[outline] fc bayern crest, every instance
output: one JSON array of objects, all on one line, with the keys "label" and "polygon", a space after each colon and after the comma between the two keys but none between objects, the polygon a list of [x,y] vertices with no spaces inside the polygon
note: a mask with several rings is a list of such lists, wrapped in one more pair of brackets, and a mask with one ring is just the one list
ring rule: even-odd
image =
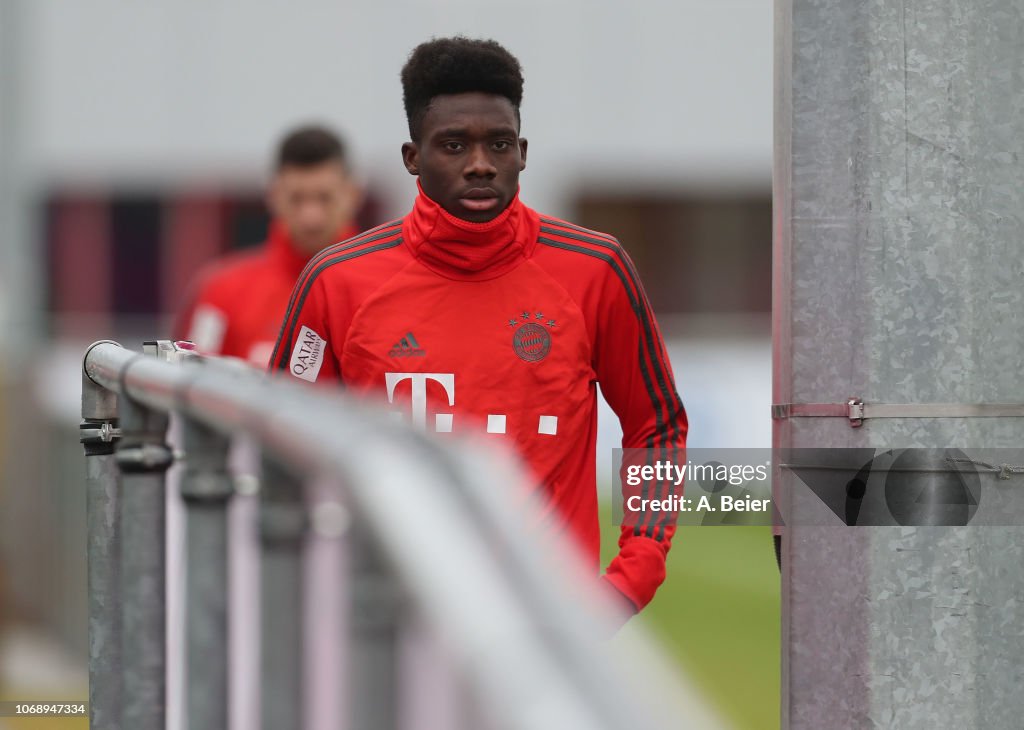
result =
[{"label": "fc bayern crest", "polygon": [[549,353],[551,346],[551,336],[549,330],[555,327],[555,319],[545,319],[543,314],[539,312],[533,314],[525,312],[519,317],[508,319],[508,326],[515,328],[512,340],[513,349],[520,359],[527,362],[536,362],[544,359]]}]

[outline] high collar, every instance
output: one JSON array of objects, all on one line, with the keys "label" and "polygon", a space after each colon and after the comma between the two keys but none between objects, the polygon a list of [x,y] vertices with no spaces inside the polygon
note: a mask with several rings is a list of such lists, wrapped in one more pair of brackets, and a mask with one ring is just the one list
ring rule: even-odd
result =
[{"label": "high collar", "polygon": [[[309,254],[299,249],[281,221],[276,219],[271,222],[268,234],[267,245],[267,251],[276,264],[297,278],[314,254]],[[343,241],[355,235],[359,232],[355,226],[349,225],[341,228],[336,235],[334,242]]]},{"label": "high collar", "polygon": [[403,220],[403,239],[415,257],[432,271],[448,278],[467,280],[484,280],[494,278],[508,272],[531,255],[536,244],[540,226],[539,215],[520,201],[518,193],[506,208],[493,220],[483,223],[466,221],[453,216],[425,194],[417,180],[418,194],[412,210]]}]

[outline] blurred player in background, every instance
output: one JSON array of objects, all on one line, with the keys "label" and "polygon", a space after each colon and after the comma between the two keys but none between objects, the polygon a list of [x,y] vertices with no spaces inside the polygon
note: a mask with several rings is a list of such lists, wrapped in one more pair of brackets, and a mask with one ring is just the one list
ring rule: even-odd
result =
[{"label": "blurred player in background", "polygon": [[[615,239],[533,211],[519,199],[519,175],[526,165],[527,140],[519,136],[523,79],[519,61],[496,42],[455,37],[430,41],[415,48],[401,74],[411,142],[401,146],[405,168],[418,179],[419,194],[408,216],[326,250],[309,264],[298,283],[270,366],[310,382],[339,381],[352,391],[371,394],[410,414],[413,422],[438,432],[486,433],[513,446],[539,481],[547,512],[582,548],[598,573],[600,533],[596,484],[597,384],[622,423],[624,447],[682,453],[688,425],[659,330],[631,261]],[[674,531],[674,515],[663,514],[622,527],[618,553],[604,574],[606,588],[630,614],[646,606],[665,577],[665,560]]]},{"label": "blurred player in background", "polygon": [[257,249],[229,254],[201,271],[176,322],[173,338],[193,340],[203,354],[234,356],[266,368],[294,283],[309,259],[328,246],[359,233],[354,221],[363,199],[362,189],[355,181],[347,163],[345,145],[337,134],[320,126],[305,126],[289,132],[280,143],[266,200],[272,219],[267,241]]}]

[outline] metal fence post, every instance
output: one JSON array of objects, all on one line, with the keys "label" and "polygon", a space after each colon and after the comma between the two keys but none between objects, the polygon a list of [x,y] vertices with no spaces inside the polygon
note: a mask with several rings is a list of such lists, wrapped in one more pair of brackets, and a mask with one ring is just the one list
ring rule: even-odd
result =
[{"label": "metal fence post", "polygon": [[398,641],[400,612],[400,591],[392,572],[374,542],[357,524],[352,524],[350,554],[352,603],[350,623],[349,677],[352,730],[393,730],[397,729],[398,675]]},{"label": "metal fence post", "polygon": [[228,504],[234,490],[227,464],[230,442],[229,438],[193,419],[185,418],[183,425],[183,438],[187,462],[180,487],[186,508],[186,606],[185,610],[187,671],[186,705],[189,730],[225,730],[228,726]]},{"label": "metal fence post", "polygon": [[[164,730],[166,722],[166,518],[165,474],[172,461],[172,451],[165,441],[168,422],[167,414],[144,407],[125,396],[122,400],[122,438],[115,453],[122,475],[123,489],[121,504],[121,580],[123,605],[122,624],[122,721],[124,730]],[[156,354],[155,347],[147,347],[147,354]]]},{"label": "metal fence post", "polygon": [[82,379],[82,423],[80,427],[80,439],[84,447],[86,459],[89,654],[89,680],[90,726],[96,730],[120,727],[121,686],[121,601],[119,580],[120,548],[120,529],[119,520],[121,485],[120,474],[114,456],[114,445],[119,436],[118,421],[118,395],[90,380],[83,370]]},{"label": "metal fence post", "polygon": [[300,730],[304,723],[303,700],[302,654],[303,576],[302,556],[308,521],[301,481],[272,460],[264,457],[260,489],[261,596],[260,605],[261,718],[263,730]]},{"label": "metal fence post", "polygon": [[[778,0],[776,33],[775,310],[775,403],[810,406],[860,399],[869,404],[895,404],[903,415],[868,420],[853,430],[848,416],[776,420],[774,445],[784,448],[862,449],[872,457],[895,449],[1019,448],[1024,438],[1024,417],[968,417],[971,407],[1019,403],[1021,394],[1024,228],[1020,159],[1024,152],[1024,82],[1019,72],[1023,7],[1017,0],[971,3]],[[1020,626],[1024,527],[1009,513],[1005,527],[984,527],[959,516],[943,524],[903,518],[903,526],[840,526],[818,521],[821,500],[789,475],[782,484],[790,514],[783,544],[783,726],[797,730],[826,727],[943,728],[1019,728],[1024,712],[1020,665],[1024,641]],[[935,416],[921,406],[962,409],[964,416]]]},{"label": "metal fence post", "polygon": [[[245,430],[267,450],[260,494],[261,599],[237,608],[261,611],[262,718],[245,718],[250,730],[299,730],[310,714],[304,707],[304,583],[307,524],[314,515],[321,534],[337,536],[346,526],[346,509],[357,515],[354,566],[351,716],[360,727],[388,730],[396,725],[398,679],[395,638],[404,626],[406,600],[450,641],[462,677],[504,727],[612,728],[632,724],[670,726],[665,698],[673,697],[672,682],[647,693],[668,671],[642,650],[643,679],[621,672],[586,639],[597,627],[560,586],[561,581],[524,553],[533,546],[490,534],[511,535],[515,528],[502,524],[502,503],[472,501],[451,483],[465,479],[441,447],[346,398],[263,379],[246,380],[213,364],[203,368],[176,368],[109,343],[89,350],[83,369],[93,382],[121,395],[121,440],[114,452],[122,481],[120,530],[120,637],[120,702],[112,705],[122,716],[94,726],[128,730],[164,730],[166,724],[165,473],[173,455],[165,442],[168,411],[178,411],[226,435]],[[188,485],[193,498],[222,493],[221,457],[215,442],[193,448],[194,470],[217,483]],[[319,478],[345,490],[343,511],[322,502],[311,516],[312,491],[304,486]],[[86,438],[113,437],[109,407]],[[514,483],[488,469],[488,479],[510,493]],[[473,586],[474,602],[462,595],[467,584]],[[437,570],[456,555],[457,566]]]}]

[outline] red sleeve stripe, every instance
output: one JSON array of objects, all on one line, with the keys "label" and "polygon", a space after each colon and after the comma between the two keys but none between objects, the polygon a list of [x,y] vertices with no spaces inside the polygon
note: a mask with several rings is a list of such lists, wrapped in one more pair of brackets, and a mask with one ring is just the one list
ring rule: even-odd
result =
[{"label": "red sleeve stripe", "polygon": [[305,301],[317,276],[333,265],[364,256],[379,251],[393,248],[401,244],[401,226],[389,225],[386,230],[382,230],[375,235],[366,235],[332,247],[316,257],[307,266],[292,293],[291,300],[283,321],[281,330],[270,361],[270,371],[287,369],[286,361],[291,350],[296,326]]},{"label": "red sleeve stripe", "polygon": [[[584,254],[604,261],[610,265],[624,287],[634,312],[640,322],[643,335],[639,344],[638,360],[655,418],[655,434],[648,437],[646,447],[652,451],[657,448],[661,457],[667,456],[667,447],[678,443],[686,436],[679,426],[679,416],[685,412],[665,364],[663,349],[655,346],[656,339],[650,310],[637,279],[635,270],[628,263],[628,258],[614,239],[604,240],[558,231],[542,225],[541,231],[564,238],[580,240],[612,251],[608,253],[567,241],[559,241],[541,236],[539,242],[548,246]],[[634,535],[642,535],[660,540],[664,538],[665,524],[657,524],[656,513],[652,513],[634,528]],[[657,390],[649,368],[653,369]]]}]

